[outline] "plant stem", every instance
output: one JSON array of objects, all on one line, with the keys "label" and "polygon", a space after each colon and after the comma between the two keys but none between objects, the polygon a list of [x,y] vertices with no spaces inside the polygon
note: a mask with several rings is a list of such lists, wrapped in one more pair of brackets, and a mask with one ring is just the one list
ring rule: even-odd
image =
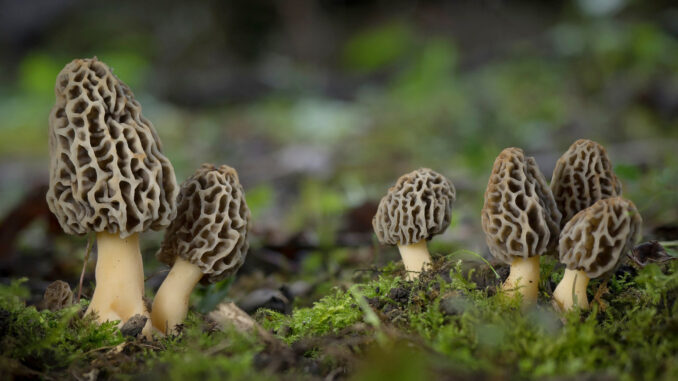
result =
[{"label": "plant stem", "polygon": [[86,267],[90,257],[93,240],[91,236],[89,238],[88,236],[88,241],[85,253],[83,264],[79,281],[79,285],[76,303],[80,301],[81,297],[82,290],[85,272],[86,272]]}]

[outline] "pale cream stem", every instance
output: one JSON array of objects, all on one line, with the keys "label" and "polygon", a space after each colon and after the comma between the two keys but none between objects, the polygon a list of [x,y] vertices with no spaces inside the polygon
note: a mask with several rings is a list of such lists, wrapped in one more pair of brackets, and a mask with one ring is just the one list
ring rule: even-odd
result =
[{"label": "pale cream stem", "polygon": [[519,292],[522,296],[522,300],[523,306],[528,306],[533,305],[537,302],[540,271],[539,255],[526,258],[519,257],[513,260],[510,266],[510,273],[502,287],[508,296],[512,296]]},{"label": "pale cream stem", "polygon": [[563,278],[556,288],[553,294],[553,297],[559,308],[563,311],[568,311],[577,306],[583,310],[587,310],[589,308],[589,304],[587,294],[587,287],[590,279],[584,271],[566,269]]},{"label": "pale cream stem", "polygon": [[166,334],[173,331],[175,327],[183,322],[187,315],[190,295],[196,285],[204,275],[199,267],[179,257],[177,258],[168,275],[159,289],[154,299],[151,314],[152,323],[155,328],[161,332]]},{"label": "pale cream stem", "polygon": [[425,268],[430,266],[431,262],[431,258],[427,246],[426,240],[422,240],[410,245],[398,245],[399,250],[407,273],[407,280],[415,280]]},{"label": "pale cream stem", "polygon": [[143,264],[139,246],[138,234],[134,234],[124,239],[115,234],[101,232],[97,234],[97,260],[95,272],[96,286],[91,302],[86,313],[97,312],[99,322],[120,320],[121,324],[136,314],[149,316],[143,301],[144,287],[144,281]]}]

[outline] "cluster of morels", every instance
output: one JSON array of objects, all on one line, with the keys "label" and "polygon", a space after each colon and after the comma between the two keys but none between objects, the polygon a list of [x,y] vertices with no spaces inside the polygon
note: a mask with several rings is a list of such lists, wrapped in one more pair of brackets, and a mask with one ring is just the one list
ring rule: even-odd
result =
[{"label": "cluster of morels", "polygon": [[596,142],[582,139],[573,143],[557,162],[549,188],[533,157],[525,157],[521,149],[513,148],[505,149],[496,160],[487,187],[482,215],[483,228],[490,251],[497,259],[511,265],[511,272],[503,287],[505,291],[521,293],[525,305],[533,304],[537,300],[539,277],[539,256],[557,251],[560,261],[566,265],[564,277],[553,293],[554,302],[561,310],[570,310],[576,305],[583,309],[589,308],[586,290],[589,280],[613,271],[638,237],[642,220],[634,204],[621,197],[621,184],[612,170],[612,166],[604,148]]},{"label": "cluster of morels", "polygon": [[[571,310],[575,305],[583,309],[589,308],[586,290],[589,280],[613,271],[638,238],[641,224],[641,217],[633,203],[621,197],[621,184],[615,175],[604,148],[596,142],[582,139],[575,142],[558,161],[549,187],[534,158],[525,156],[520,148],[505,148],[495,161],[485,194],[485,202],[482,211],[482,225],[491,254],[498,260],[510,265],[510,273],[502,287],[506,295],[520,295],[524,306],[535,305],[538,295],[540,256],[558,251],[560,261],[566,265],[565,275],[553,294],[555,306],[562,310]],[[381,201],[373,221],[374,231],[382,244],[398,245],[409,279],[414,279],[432,262],[425,241],[447,229],[450,222],[452,205],[455,199],[455,190],[451,181],[429,169],[420,169],[401,177]]]},{"label": "cluster of morels", "polygon": [[[127,85],[120,81],[104,63],[94,58],[73,60],[58,75],[55,88],[56,103],[50,116],[50,185],[46,201],[67,234],[97,233],[96,287],[87,312],[95,313],[99,322],[120,321],[121,325],[137,315],[147,318],[142,333],[149,338],[153,331],[163,334],[172,333],[187,315],[190,294],[198,282],[215,282],[235,274],[244,262],[247,253],[250,213],[236,172],[232,167],[204,164],[178,188],[173,167],[163,154],[158,136],[152,124],[142,116],[140,105]],[[567,265],[563,280],[554,291],[554,299],[559,307],[566,310],[576,305],[587,309],[586,287],[589,280],[612,270],[640,232],[641,219],[633,203],[620,197],[621,187],[602,146],[592,141],[578,140],[558,161],[550,187],[533,159],[517,148],[506,148],[496,159],[485,195],[482,223],[491,253],[499,260],[511,265],[511,272],[503,287],[508,295],[519,294],[526,305],[536,303],[539,280],[539,256],[557,251],[561,261]],[[426,241],[449,227],[456,190],[451,181],[430,169],[419,169],[401,177],[381,201],[372,222],[380,243],[398,246],[410,281],[432,264]],[[149,313],[143,301],[144,277],[138,234],[149,229],[166,229],[165,237],[157,254],[159,260],[171,266],[170,272],[158,290]],[[61,305],[72,298],[60,286],[51,291],[53,303]]]},{"label": "cluster of morels", "polygon": [[[142,116],[140,105],[127,85],[120,81],[104,63],[94,58],[73,60],[58,75],[55,88],[56,103],[50,115],[50,184],[46,201],[65,232],[71,234],[96,233],[97,241],[96,287],[87,312],[95,312],[99,322],[120,321],[121,325],[137,315],[146,317],[143,334],[149,338],[154,329],[164,335],[171,332],[186,318],[190,294],[198,281],[214,282],[235,273],[243,263],[247,252],[250,214],[236,171],[228,166],[203,165],[178,188],[171,162],[162,153],[161,144],[153,125]],[[157,258],[173,267],[157,293],[150,315],[144,303],[144,274],[138,234],[149,229],[158,230],[168,228]]]}]

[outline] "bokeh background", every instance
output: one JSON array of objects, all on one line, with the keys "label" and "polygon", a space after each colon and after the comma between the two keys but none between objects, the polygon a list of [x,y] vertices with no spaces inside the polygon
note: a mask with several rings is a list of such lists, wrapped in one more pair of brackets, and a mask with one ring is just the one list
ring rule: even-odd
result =
[{"label": "bokeh background", "polygon": [[[432,242],[434,253],[450,253],[464,249],[486,256],[479,215],[485,185],[495,156],[506,146],[520,146],[536,159],[548,179],[559,156],[576,138],[590,138],[604,144],[624,185],[624,194],[638,205],[645,221],[645,238],[676,239],[678,226],[678,6],[672,1],[609,0],[552,1],[504,0],[461,1],[301,0],[162,1],[0,0],[0,281],[25,276],[37,296],[51,280],[62,279],[76,285],[88,238],[64,236],[47,209],[43,198],[48,178],[47,118],[54,101],[54,81],[59,70],[73,58],[97,56],[133,89],[146,117],[154,123],[180,182],[202,163],[228,164],[238,169],[253,215],[252,250],[230,297],[237,299],[262,286],[275,291],[284,283],[297,292],[322,292],[398,257],[396,249],[379,247],[370,230],[377,201],[400,175],[424,165],[444,174],[454,181],[458,194],[450,229]],[[163,233],[157,232],[143,236],[149,290],[158,286],[164,270],[153,257]],[[225,294],[226,285],[214,285],[197,302],[204,311]],[[88,263],[84,294],[92,290],[94,260]]]}]

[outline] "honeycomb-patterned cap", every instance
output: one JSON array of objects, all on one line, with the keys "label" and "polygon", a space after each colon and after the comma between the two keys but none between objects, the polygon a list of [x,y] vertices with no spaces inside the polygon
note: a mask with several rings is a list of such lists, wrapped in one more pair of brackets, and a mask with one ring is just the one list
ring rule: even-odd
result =
[{"label": "honeycomb-patterned cap", "polygon": [[248,235],[250,220],[250,211],[246,203],[245,196],[236,171],[231,167],[223,165],[218,168],[211,164],[203,164],[192,176],[182,183],[178,199],[177,216],[168,228],[157,256],[160,261],[172,265],[178,256],[198,266],[205,275],[204,280],[215,282],[234,274],[244,263],[249,246]]},{"label": "honeycomb-patterned cap", "polygon": [[559,243],[559,251],[560,261],[566,265],[568,269],[584,271],[589,278],[595,278],[614,269],[620,261],[624,253],[628,252],[639,238],[642,223],[642,219],[636,207],[631,201],[618,197],[600,200],[578,213],[566,224],[561,233]]},{"label": "honeycomb-patterned cap", "polygon": [[46,198],[50,209],[55,215],[64,231],[69,234],[84,234],[90,232],[107,232],[124,237],[150,229],[158,230],[167,226],[175,215],[176,199],[178,190],[172,165],[161,151],[161,144],[153,125],[141,115],[141,107],[128,87],[114,75],[104,63],[94,59],[77,59],[66,65],[56,78],[56,102],[49,117],[50,183]]},{"label": "honeycomb-patterned cap", "polygon": [[621,183],[613,171],[611,163],[603,146],[596,142],[585,139],[581,139],[574,142],[556,163],[551,182],[551,188],[557,205],[562,214],[561,227],[576,214],[601,199],[620,196],[622,191]]},{"label": "honeycomb-patterned cap", "polygon": [[409,245],[432,237],[443,232],[450,225],[452,204],[455,200],[455,188],[451,181],[430,169],[422,168],[399,177],[396,183],[380,201],[377,212],[372,221],[373,228],[380,242],[384,244],[395,245]]},{"label": "honeycomb-patterned cap", "polygon": [[533,158],[525,156],[520,148],[505,148],[495,161],[485,194],[484,206],[481,213],[482,225],[487,244],[494,257],[509,265],[515,258],[526,258],[543,254],[555,248],[557,242],[561,215],[556,206],[551,191]]}]

